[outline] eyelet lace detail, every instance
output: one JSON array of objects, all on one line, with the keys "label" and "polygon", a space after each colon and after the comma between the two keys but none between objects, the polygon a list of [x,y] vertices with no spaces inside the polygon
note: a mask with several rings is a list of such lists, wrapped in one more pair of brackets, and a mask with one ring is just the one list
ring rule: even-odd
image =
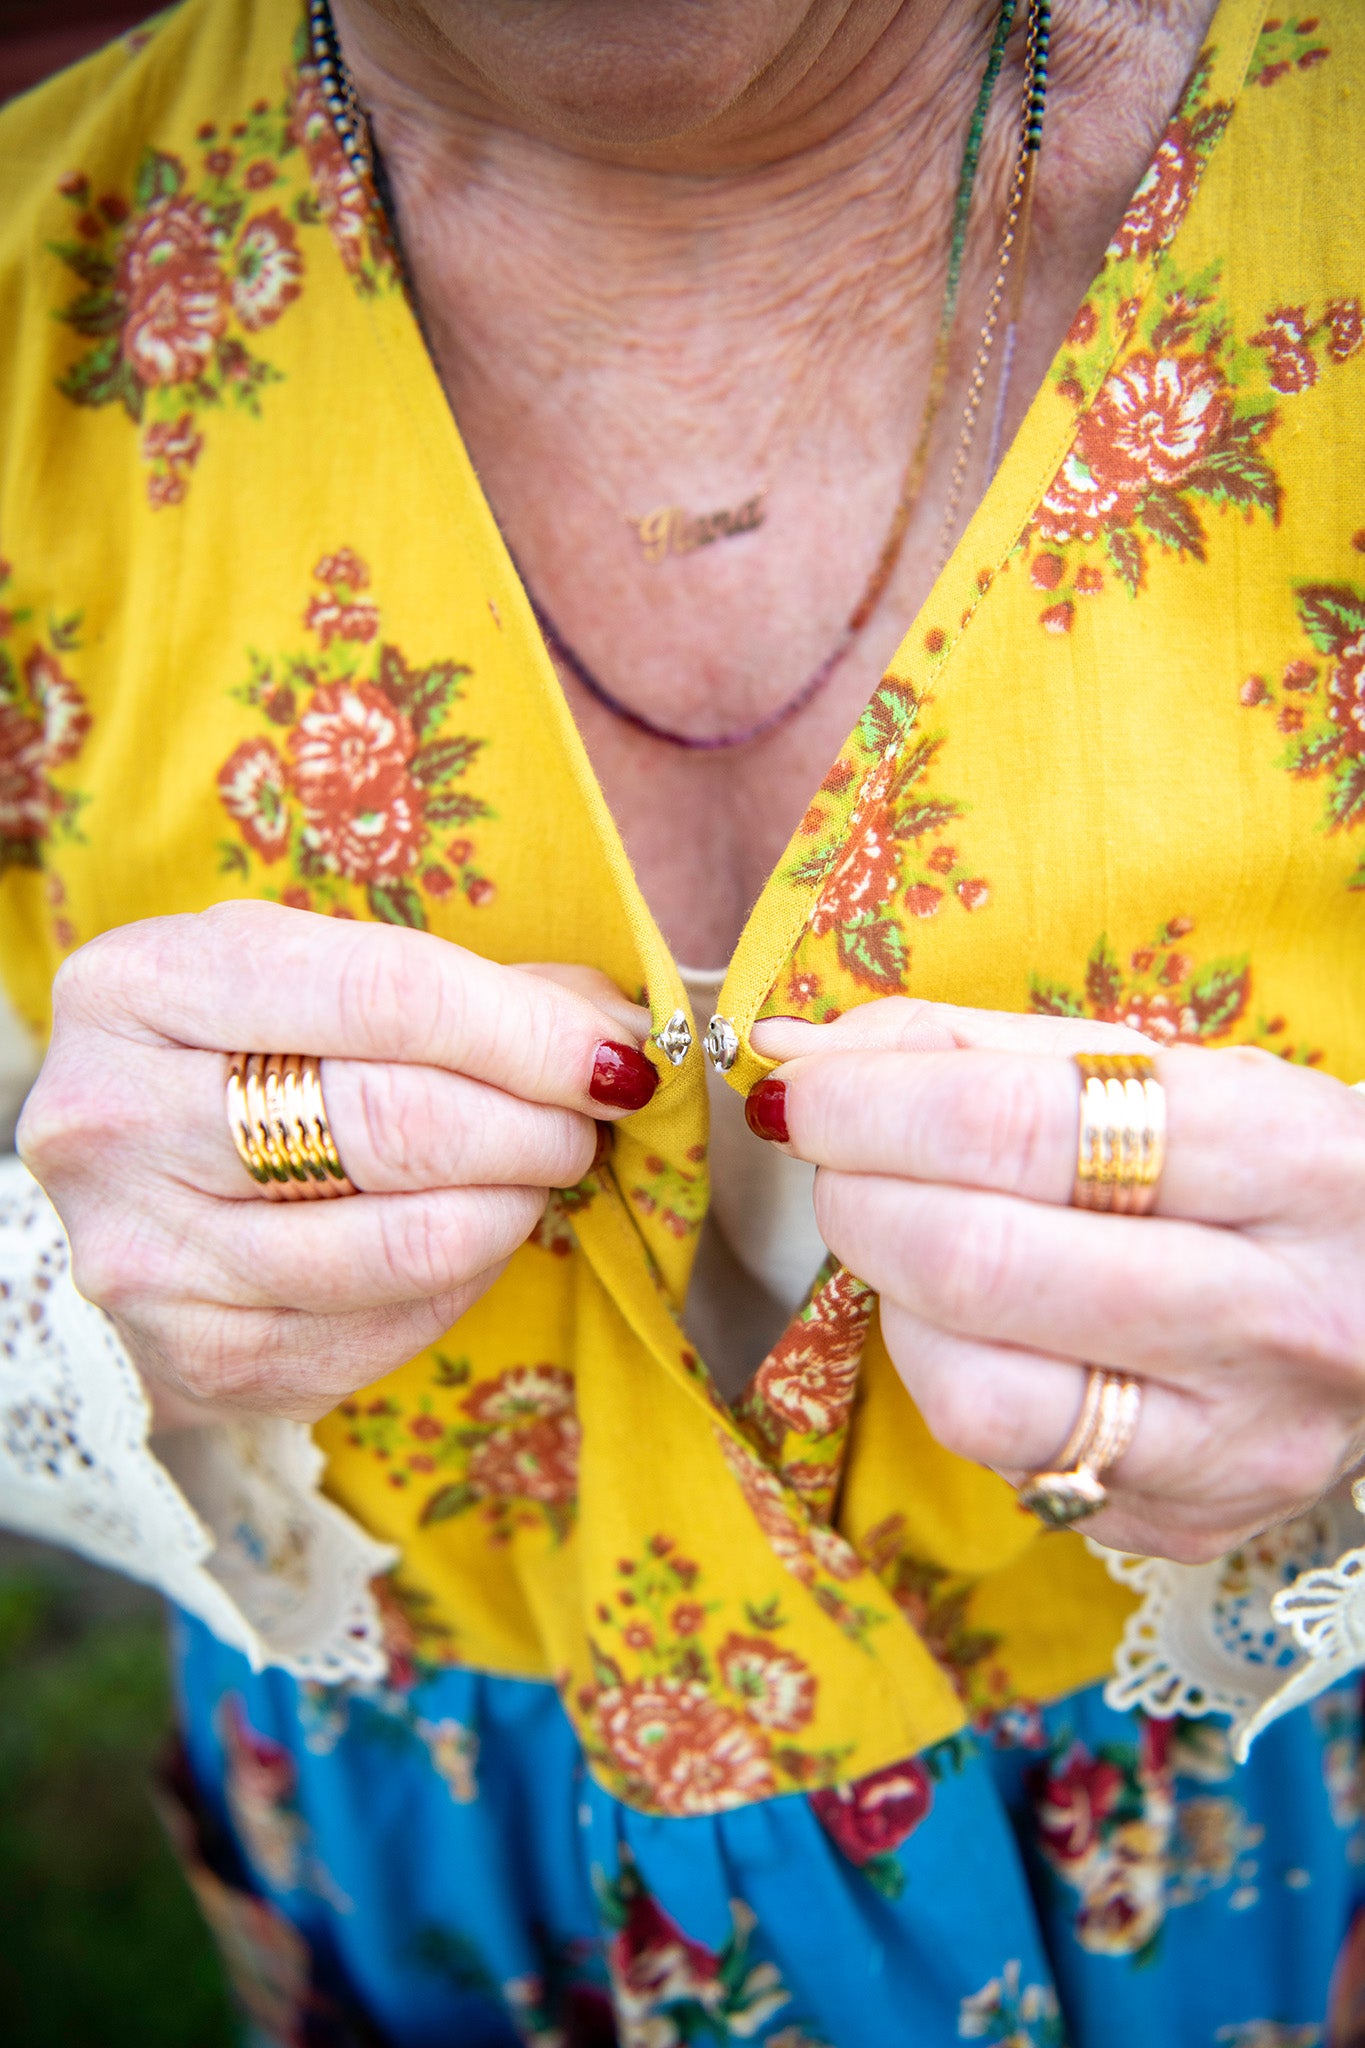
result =
[{"label": "eyelet lace detail", "polygon": [[1359,1484],[1353,1497],[1344,1490],[1207,1565],[1189,1566],[1109,1551],[1093,1541],[1088,1545],[1115,1578],[1141,1596],[1141,1605],[1126,1625],[1104,1698],[1118,1709],[1137,1708],[1157,1718],[1229,1715],[1232,1754],[1243,1762],[1255,1737],[1269,1724],[1365,1664],[1365,1549],[1358,1548],[1365,1494]]},{"label": "eyelet lace detail", "polygon": [[0,1159],[0,1521],[152,1585],[246,1655],[255,1670],[274,1664],[299,1677],[327,1682],[379,1680],[388,1668],[370,1580],[397,1560],[317,1490],[324,1460],[305,1425],[267,1416],[174,1433],[149,1446],[150,1409],[139,1378],[108,1317],[77,1294],[64,1232],[53,1206],[19,1161]]}]

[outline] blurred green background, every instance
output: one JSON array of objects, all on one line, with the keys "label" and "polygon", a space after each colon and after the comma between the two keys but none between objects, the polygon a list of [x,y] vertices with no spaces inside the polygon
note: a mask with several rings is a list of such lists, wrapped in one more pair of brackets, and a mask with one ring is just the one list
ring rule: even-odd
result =
[{"label": "blurred green background", "polygon": [[18,2048],[232,2048],[238,2038],[211,1940],[148,1799],[148,1781],[171,1722],[161,1603],[143,1590],[59,1551],[0,1534],[0,2039]]}]

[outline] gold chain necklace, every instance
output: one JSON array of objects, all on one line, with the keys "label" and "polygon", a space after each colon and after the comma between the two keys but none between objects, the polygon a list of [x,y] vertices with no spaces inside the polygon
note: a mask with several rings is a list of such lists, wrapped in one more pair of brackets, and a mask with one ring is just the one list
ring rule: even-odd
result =
[{"label": "gold chain necklace", "polygon": [[[729,751],[752,743],[793,719],[824,688],[856,642],[886,592],[922,494],[931,443],[947,384],[969,217],[985,124],[1019,0],[1001,0],[994,36],[974,106],[956,189],[946,282],[924,410],[887,533],[870,574],[833,648],[797,691],[772,710],[742,728],[704,736],[683,733],[650,719],[610,691],[562,634],[518,567],[527,598],[550,652],[590,696],[620,720],[655,739],[687,751]],[[938,574],[950,551],[1008,284],[1011,288],[987,469],[993,474],[998,454],[1021,306],[1046,99],[1051,20],[1051,0],[1028,0],[1028,37],[1020,137],[995,270],[977,346],[939,535]],[[308,0],[311,54],[338,139],[356,175],[373,190],[397,244],[398,227],[382,164],[340,48],[328,0]]]}]

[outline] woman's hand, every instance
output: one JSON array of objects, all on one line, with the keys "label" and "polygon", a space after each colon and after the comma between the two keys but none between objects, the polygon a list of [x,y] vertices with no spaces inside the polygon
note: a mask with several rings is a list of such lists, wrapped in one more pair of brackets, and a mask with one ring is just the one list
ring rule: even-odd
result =
[{"label": "woman's hand", "polygon": [[[1114,1500],[1086,1529],[1114,1547],[1196,1563],[1311,1504],[1365,1453],[1365,1094],[1254,1049],[1157,1048],[1123,1027],[961,1010],[897,998],[868,1004],[828,1027],[775,1019],[754,1028],[754,1048],[786,1063],[750,1096],[750,1125],[818,1166],[815,1202],[820,1231],[841,1260],[880,1291],[882,1329],[890,1354],[934,1435],[949,1449],[1018,1479],[1056,1459],[1080,1410],[1086,1363],[1135,1375],[1145,1388],[1135,1439],[1106,1479]],[[1068,1207],[1076,1165],[1080,1082],[1071,1054],[1127,1051],[1153,1054],[1168,1097],[1168,1146],[1156,1213],[1145,1218]]]},{"label": "woman's hand", "polygon": [[[52,1046],[19,1125],[18,1151],[55,1202],[70,1237],[76,1286],[110,1313],[154,1392],[311,1419],[414,1355],[445,1332],[488,1287],[540,1217],[549,1188],[574,1185],[594,1163],[600,1124],[648,1101],[657,1078],[638,1047],[650,1020],[601,977],[582,969],[504,968],[426,934],[239,902],[202,913],[126,925],[81,948],[57,975]],[[264,1200],[236,1154],[225,1113],[226,1054],[237,1050],[318,1053],[329,1122],[356,1197],[286,1204]]]}]

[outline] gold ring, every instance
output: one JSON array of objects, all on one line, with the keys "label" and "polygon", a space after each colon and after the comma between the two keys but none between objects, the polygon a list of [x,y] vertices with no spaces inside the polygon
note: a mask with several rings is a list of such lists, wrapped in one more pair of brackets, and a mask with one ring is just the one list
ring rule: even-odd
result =
[{"label": "gold ring", "polygon": [[1074,1207],[1146,1215],[1155,1204],[1166,1149],[1166,1099],[1152,1060],[1144,1056],[1078,1055],[1074,1061],[1082,1077],[1076,1171],[1071,1200]]},{"label": "gold ring", "polygon": [[1100,1511],[1110,1498],[1102,1478],[1130,1446],[1139,1420],[1142,1391],[1140,1381],[1090,1366],[1079,1416],[1052,1468],[1032,1474],[1018,1489],[1019,1503],[1052,1530],[1064,1529]]},{"label": "gold ring", "polygon": [[245,1168],[267,1198],[279,1200],[316,1199],[357,1193],[340,1160],[326,1114],[318,1060],[315,1056],[241,1053],[231,1056],[226,1093],[227,1118],[233,1141]]}]

